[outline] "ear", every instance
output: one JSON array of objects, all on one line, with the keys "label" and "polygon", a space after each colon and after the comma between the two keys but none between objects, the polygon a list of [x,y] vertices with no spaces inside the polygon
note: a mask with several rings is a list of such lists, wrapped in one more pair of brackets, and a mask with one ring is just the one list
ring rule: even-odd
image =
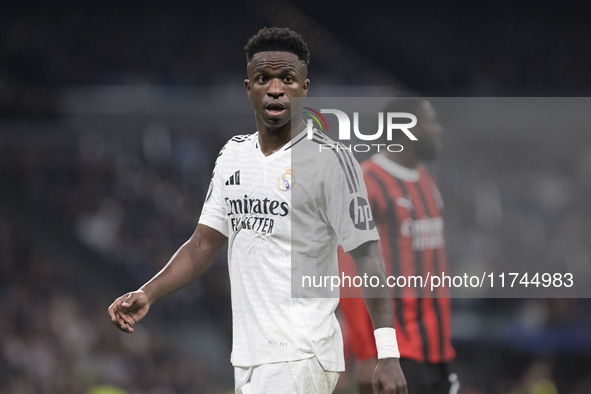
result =
[{"label": "ear", "polygon": [[245,79],[244,81],[244,85],[247,92],[248,98],[250,100],[251,100],[250,91],[250,81],[249,79]]},{"label": "ear", "polygon": [[307,93],[309,87],[310,81],[309,79],[306,79],[303,84],[303,96],[305,97]]}]

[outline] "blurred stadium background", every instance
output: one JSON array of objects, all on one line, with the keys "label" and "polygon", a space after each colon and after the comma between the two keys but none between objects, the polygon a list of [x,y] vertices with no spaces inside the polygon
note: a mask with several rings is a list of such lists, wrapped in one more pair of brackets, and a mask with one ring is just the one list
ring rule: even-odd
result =
[{"label": "blurred stadium background", "polygon": [[[313,54],[310,69],[311,94],[318,96],[387,96],[411,91],[426,96],[587,96],[591,90],[591,30],[586,2],[509,2],[476,3],[458,0],[444,3],[424,1],[327,5],[316,2],[252,1],[237,3],[137,2],[3,1],[0,9],[0,393],[179,394],[232,392],[233,372],[230,363],[231,316],[225,252],[210,271],[197,282],[156,305],[131,336],[112,327],[105,309],[117,296],[137,288],[158,271],[195,228],[217,152],[230,136],[254,132],[253,114],[242,88],[245,71],[243,48],[247,39],[262,26],[288,26],[302,33]],[[591,133],[572,136],[468,133],[460,135],[447,128],[443,155],[435,167],[446,204],[448,260],[488,265],[509,256],[530,262],[548,256],[559,264],[570,261],[591,265]],[[454,342],[458,351],[456,366],[465,393],[591,394],[591,303],[586,299],[465,299],[454,301]],[[350,370],[340,381],[339,393],[355,393]],[[537,156],[522,154],[530,146],[540,146]]]}]

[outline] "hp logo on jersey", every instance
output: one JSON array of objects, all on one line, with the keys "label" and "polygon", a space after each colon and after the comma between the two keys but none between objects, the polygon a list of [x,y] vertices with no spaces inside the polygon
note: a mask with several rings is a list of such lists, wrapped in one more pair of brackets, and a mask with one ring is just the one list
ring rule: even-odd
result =
[{"label": "hp logo on jersey", "polygon": [[376,227],[374,222],[370,207],[368,203],[364,198],[360,197],[355,197],[351,202],[349,208],[349,213],[354,225],[357,229],[364,230],[370,230]]}]

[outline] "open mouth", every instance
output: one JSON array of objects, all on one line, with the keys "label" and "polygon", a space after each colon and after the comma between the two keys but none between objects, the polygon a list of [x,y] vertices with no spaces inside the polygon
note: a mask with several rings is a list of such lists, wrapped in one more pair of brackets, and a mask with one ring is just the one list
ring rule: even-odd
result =
[{"label": "open mouth", "polygon": [[286,109],[283,105],[277,104],[271,104],[266,107],[266,112],[271,116],[278,116],[282,114]]}]

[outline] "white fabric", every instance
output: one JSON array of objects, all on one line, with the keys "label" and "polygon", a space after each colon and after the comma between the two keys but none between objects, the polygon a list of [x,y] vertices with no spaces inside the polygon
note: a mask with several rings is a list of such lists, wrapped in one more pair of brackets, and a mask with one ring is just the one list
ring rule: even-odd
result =
[{"label": "white fabric", "polygon": [[389,358],[400,358],[400,354],[397,342],[396,332],[394,328],[384,327],[374,330],[374,335],[376,343],[377,353],[378,351],[377,359]]},{"label": "white fabric", "polygon": [[[343,153],[339,157],[330,151],[318,153],[318,143],[305,139],[305,131],[279,150],[266,158],[258,148],[258,134],[234,137],[226,144],[217,160],[212,181],[199,223],[215,229],[228,237],[228,253],[233,319],[233,347],[231,361],[234,366],[248,367],[263,364],[301,360],[316,356],[323,367],[330,371],[344,371],[344,363],[342,335],[334,313],[339,298],[292,298],[291,288],[292,262],[338,274],[336,248],[340,242],[347,252],[365,242],[380,239],[376,230],[357,229],[348,213],[352,199],[361,196],[368,199],[359,164],[355,161],[349,168],[361,182],[356,193],[351,194],[342,166],[338,161],[344,159]],[[301,154],[311,154],[305,161],[292,164],[292,142]],[[305,243],[292,236],[292,217],[296,217],[295,233],[305,235]],[[298,191],[297,206],[292,208],[292,188]],[[315,172],[312,177],[306,175],[311,169]],[[238,170],[240,182],[236,182]]]},{"label": "white fabric", "polygon": [[328,394],[332,393],[337,383],[340,372],[325,371],[316,358],[312,357],[307,359],[289,362],[267,364],[251,367],[235,367],[235,384],[236,394]]},{"label": "white fabric", "polygon": [[393,176],[400,179],[404,181],[413,182],[417,182],[420,177],[420,173],[418,169],[405,167],[389,159],[383,154],[375,154],[370,159],[381,167],[387,172]]}]

